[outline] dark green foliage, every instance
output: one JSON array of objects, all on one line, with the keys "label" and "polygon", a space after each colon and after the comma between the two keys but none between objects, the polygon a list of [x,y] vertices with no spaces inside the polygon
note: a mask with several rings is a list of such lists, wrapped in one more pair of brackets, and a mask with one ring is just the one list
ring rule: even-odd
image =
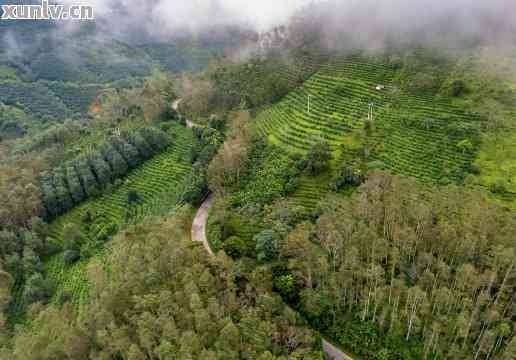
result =
[{"label": "dark green foliage", "polygon": [[45,303],[49,301],[53,293],[54,289],[52,283],[48,280],[44,278],[42,274],[36,273],[29,277],[27,281],[23,292],[23,296],[26,303],[31,304],[37,302],[41,302]]},{"label": "dark green foliage", "polygon": [[437,77],[432,73],[417,73],[411,80],[408,87],[410,91],[416,94],[421,94],[436,93],[439,88],[439,83]]},{"label": "dark green foliage", "polygon": [[301,173],[294,165],[293,160],[279,148],[268,144],[258,137],[251,140],[249,156],[240,186],[231,196],[232,205],[236,207],[257,206],[260,208],[271,203],[287,193],[293,188],[296,177]]},{"label": "dark green foliage", "polygon": [[[166,359],[290,359],[321,360],[320,342],[302,319],[282,302],[279,296],[271,293],[272,281],[266,269],[255,271],[248,261],[235,262],[226,256],[220,256],[220,261],[211,263],[201,247],[192,246],[191,241],[182,238],[189,228],[188,219],[166,219],[148,222],[130,228],[112,242],[113,256],[106,258],[106,264],[91,265],[95,273],[108,278],[107,286],[103,289],[92,284],[92,293],[103,293],[95,302],[87,301],[81,307],[81,316],[76,316],[72,304],[43,309],[31,320],[32,327],[29,333],[20,328],[13,340],[13,348],[2,350],[8,360],[47,360],[59,358],[62,353],[71,359],[92,358],[100,355],[108,359],[121,358],[135,360],[156,357]],[[45,344],[45,354],[38,353],[39,344]],[[58,301],[67,302],[67,296],[58,295]],[[113,347],[120,340],[124,346]],[[118,318],[118,314],[132,314]],[[116,317],[118,321],[104,321]]]},{"label": "dark green foliage", "polygon": [[125,160],[115,147],[110,143],[105,143],[101,148],[101,152],[105,159],[111,167],[113,178],[119,178],[125,175],[129,170],[129,166]]},{"label": "dark green foliage", "polygon": [[127,199],[128,204],[131,205],[139,203],[142,199],[140,195],[137,191],[133,190],[132,190],[128,192]]},{"label": "dark green foliage", "polygon": [[335,192],[347,186],[357,186],[361,184],[365,179],[365,174],[359,169],[352,166],[345,165],[339,169],[335,177],[334,178],[332,187]]},{"label": "dark green foliage", "polygon": [[98,184],[100,188],[104,188],[110,183],[113,178],[113,174],[109,165],[101,155],[101,154],[97,152],[91,155],[88,159],[89,164],[94,174]]},{"label": "dark green foliage", "polygon": [[312,175],[317,175],[328,169],[330,160],[333,158],[329,144],[325,141],[317,141],[311,148],[307,156],[307,168]]},{"label": "dark green foliage", "polygon": [[85,194],[89,197],[93,197],[98,195],[99,187],[96,179],[94,174],[91,169],[86,158],[81,158],[77,163],[77,167],[76,169],[79,176],[80,181],[83,187]]},{"label": "dark green foliage", "polygon": [[81,254],[79,250],[65,250],[63,254],[64,263],[68,266],[73,264],[79,260],[80,260],[81,256]]},{"label": "dark green foliage", "polygon": [[278,258],[281,244],[281,235],[275,231],[270,229],[267,229],[256,235],[253,240],[256,244],[256,251],[258,260],[263,262],[268,261],[275,260]]},{"label": "dark green foliage", "polygon": [[47,214],[47,217],[55,216],[60,213],[60,207],[59,200],[57,196],[53,181],[52,175],[44,171],[41,175],[40,185],[41,189],[43,204],[44,202]]},{"label": "dark green foliage", "polygon": [[81,248],[85,241],[85,236],[82,232],[78,225],[72,224],[67,224],[64,228],[63,234],[63,238],[64,246],[63,244],[64,255],[63,253],[65,264],[69,265],[79,260],[81,256]]},{"label": "dark green foliage", "polygon": [[[47,218],[51,218],[63,213],[83,201],[98,195],[116,180],[126,175],[132,169],[137,167],[152,156],[164,150],[170,145],[170,141],[165,133],[155,128],[142,128],[131,134],[126,134],[122,137],[113,137],[97,149],[87,155],[82,155],[54,170],[53,174],[41,174],[40,185],[44,204],[47,211]],[[192,195],[193,199],[197,195]]]},{"label": "dark green foliage", "polygon": [[216,115],[211,115],[208,122],[208,125],[210,128],[218,130],[220,132],[224,132],[226,125],[226,121],[228,120],[224,118]]},{"label": "dark green foliage", "polygon": [[282,275],[276,276],[274,279],[274,285],[275,289],[282,297],[284,299],[289,302],[295,302],[298,296],[299,289],[297,285],[295,276],[289,273]]},{"label": "dark green foliage", "polygon": [[494,183],[490,185],[489,190],[494,194],[498,194],[503,195],[507,193],[507,187],[504,181],[503,180]]},{"label": "dark green foliage", "polygon": [[209,192],[206,170],[199,166],[195,166],[191,173],[186,178],[184,182],[185,186],[182,193],[182,200],[194,206],[200,206],[202,202],[206,197]]},{"label": "dark green foliage", "polygon": [[467,88],[466,83],[462,80],[455,80],[451,83],[449,91],[451,96],[455,97],[459,97],[463,95],[463,94],[467,92]]},{"label": "dark green foliage", "polygon": [[73,83],[57,81],[44,83],[54,94],[60,98],[62,102],[66,105],[71,112],[84,115],[89,112],[90,108],[102,89],[102,86],[91,84],[81,85]]},{"label": "dark green foliage", "polygon": [[134,146],[130,144],[119,138],[112,138],[112,142],[117,151],[121,154],[124,159],[129,166],[129,168],[134,168],[138,166],[141,161],[138,151]]},{"label": "dark green foliage", "polygon": [[143,159],[148,159],[152,157],[156,152],[142,135],[138,132],[135,133],[130,135],[129,135],[127,139],[138,151],[140,155]]},{"label": "dark green foliage", "polygon": [[139,130],[140,135],[146,140],[149,145],[153,148],[156,153],[160,152],[167,148],[170,144],[170,140],[164,132],[156,128],[152,127],[146,127]]},{"label": "dark green foliage", "polygon": [[31,114],[45,121],[49,121],[57,119],[64,119],[69,113],[69,111],[62,101],[53,94],[52,91],[43,84],[38,82],[34,83],[24,83],[16,81],[0,81],[0,87],[2,90],[0,93],[0,101],[7,105],[14,105],[19,104]]},{"label": "dark green foliage", "polygon": [[232,236],[224,241],[223,248],[224,252],[231,257],[236,259],[241,257],[247,254],[249,250],[247,243],[241,238],[237,236]]},{"label": "dark green foliage", "polygon": [[71,164],[67,168],[66,174],[67,178],[69,192],[75,204],[79,204],[85,199],[86,195],[77,174],[75,167]]},{"label": "dark green foliage", "polygon": [[7,139],[11,139],[20,137],[26,134],[28,128],[32,119],[21,109],[17,107],[3,105],[0,101],[0,141]]}]

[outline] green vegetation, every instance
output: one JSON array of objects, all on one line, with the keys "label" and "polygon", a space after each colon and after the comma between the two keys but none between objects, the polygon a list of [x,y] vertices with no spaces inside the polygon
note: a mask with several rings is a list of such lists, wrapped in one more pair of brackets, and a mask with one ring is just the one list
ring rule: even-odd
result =
[{"label": "green vegetation", "polygon": [[[414,181],[378,173],[373,175],[350,199],[329,198],[322,206],[322,212],[316,223],[300,223],[288,236],[282,253],[283,265],[277,265],[278,290],[298,306],[315,327],[331,335],[348,349],[366,358],[372,358],[381,352],[385,358],[403,358],[412,359],[440,357],[459,359],[469,358],[478,352],[483,355],[500,352],[501,343],[509,344],[509,334],[506,330],[511,327],[510,305],[513,289],[506,281],[514,266],[514,244],[510,237],[515,225],[513,216],[502,209],[492,205],[480,194],[468,193],[453,187],[427,191]],[[294,276],[297,294],[292,294],[292,289],[280,287],[284,276]],[[484,242],[466,242],[473,232],[477,238],[491,239]]]},{"label": "green vegetation", "polygon": [[[367,152],[368,161],[380,161],[394,173],[416,177],[425,182],[442,182],[463,181],[479,145],[479,126],[478,117],[468,113],[445,99],[439,99],[426,95],[413,95],[401,90],[393,83],[394,71],[389,66],[360,57],[349,57],[326,65],[301,87],[290,94],[281,102],[266,109],[259,114],[256,121],[259,131],[272,142],[290,151],[305,153],[320,139],[325,139],[337,155],[342,144],[349,144],[350,148],[361,148]],[[372,120],[368,118],[369,103],[374,103]],[[380,92],[374,88],[379,84],[385,85],[386,89]],[[310,98],[310,113],[307,105]]]},{"label": "green vegetation", "polygon": [[278,101],[309,78],[326,59],[326,55],[311,56],[304,53],[286,51],[281,53],[272,52],[265,57],[252,57],[248,62],[236,63],[226,61],[214,63],[209,71],[193,77],[185,77],[182,86],[184,102],[181,107],[188,113],[197,116],[204,116],[217,111],[222,112],[237,109],[255,109]]},{"label": "green vegetation", "polygon": [[[353,353],[365,358],[399,359],[442,358],[467,359],[473,357],[510,359],[514,352],[512,308],[515,249],[512,237],[516,225],[512,213],[492,203],[485,194],[449,185],[469,185],[484,182],[484,188],[505,198],[511,198],[511,128],[503,114],[513,105],[503,87],[492,86],[493,77],[475,83],[474,76],[462,77],[460,72],[468,66],[451,59],[426,57],[426,52],[419,50],[400,58],[382,55],[358,55],[338,58],[321,67],[315,75],[276,104],[259,111],[253,126],[269,143],[255,142],[253,135],[241,138],[236,147],[231,140],[224,145],[224,159],[239,158],[225,167],[236,172],[210,172],[210,186],[217,196],[209,222],[210,240],[214,248],[236,258],[251,258],[271,270],[276,290],[316,328]],[[256,148],[262,155],[272,151],[273,157],[254,158]],[[378,170],[386,170],[413,178],[396,177]],[[498,159],[501,148],[506,157]],[[367,113],[372,102],[373,113]]]},{"label": "green vegetation", "polygon": [[[0,359],[254,359],[259,360],[322,359],[319,333],[361,359],[402,359],[513,360],[515,353],[516,226],[515,105],[514,54],[480,47],[457,50],[393,47],[383,50],[330,53],[322,46],[339,44],[318,27],[317,5],[312,5],[314,20],[297,13],[291,26],[259,35],[232,28],[176,38],[169,42],[131,46],[98,34],[96,27],[79,27],[76,40],[59,51],[53,43],[43,48],[29,35],[38,31],[41,39],[68,40],[66,32],[51,35],[54,25],[14,24],[0,49],[0,297]],[[214,202],[208,218],[208,239],[216,255],[212,257],[189,239],[193,213],[209,196]],[[238,48],[242,41],[258,45],[237,61],[225,50]],[[32,45],[17,52],[11,42],[22,39]],[[187,72],[174,77],[162,71]]]},{"label": "green vegetation", "polygon": [[[107,242],[119,229],[153,215],[165,214],[174,209],[182,200],[183,183],[190,170],[189,153],[193,139],[191,131],[179,125],[174,125],[170,131],[171,145],[163,152],[129,173],[127,177],[108,186],[103,195],[96,197],[58,217],[50,226],[48,232],[48,240],[53,248],[60,248],[64,251],[50,257],[44,261],[44,274],[54,287],[51,301],[56,303],[65,298],[77,305],[87,303],[89,284],[87,277],[87,270],[92,262],[102,262]],[[14,321],[21,318],[28,302],[24,297],[15,298],[11,311]],[[129,201],[129,195],[136,193],[139,201]]]},{"label": "green vegetation", "polygon": [[[114,358],[143,359],[147,356],[167,358],[232,359],[293,359],[322,360],[319,342],[297,314],[283,304],[280,297],[271,293],[272,283],[269,277],[258,269],[254,270],[244,262],[237,263],[222,255],[212,262],[204,254],[204,248],[192,247],[190,238],[184,236],[189,228],[189,217],[179,216],[175,218],[151,221],[129,228],[114,240],[112,253],[107,257],[105,265],[97,264],[90,269],[94,283],[91,292],[93,301],[83,307],[82,316],[75,320],[70,306],[51,306],[37,314],[33,324],[33,330],[20,332],[12,350],[1,353],[2,358],[21,359],[52,359],[69,357],[75,359],[98,358]],[[44,354],[37,351],[38,344],[45,344]]]},{"label": "green vegetation", "polygon": [[130,170],[134,169],[153,156],[162,152],[172,143],[166,134],[152,127],[144,127],[131,134],[119,137],[112,137],[110,141],[100,146],[98,150],[92,152],[85,156],[80,157],[64,164],[50,173],[43,173],[41,177],[41,190],[46,213],[46,217],[50,219],[65,212],[88,198],[94,197],[102,192],[107,187],[112,185],[118,179],[126,175]]},{"label": "green vegetation", "polygon": [[51,121],[54,119],[63,119],[69,114],[68,110],[62,101],[51,92],[50,89],[40,82],[31,83],[27,83],[11,80],[0,81],[0,86],[2,90],[0,93],[0,101],[7,105],[16,105],[20,106],[30,114],[44,121]]}]

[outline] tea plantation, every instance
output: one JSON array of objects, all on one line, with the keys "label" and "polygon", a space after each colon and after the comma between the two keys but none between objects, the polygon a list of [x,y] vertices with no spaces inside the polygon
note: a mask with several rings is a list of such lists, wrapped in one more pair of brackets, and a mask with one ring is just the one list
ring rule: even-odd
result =
[{"label": "tea plantation", "polygon": [[[56,288],[53,302],[59,302],[68,297],[77,306],[87,300],[89,285],[87,279],[88,265],[93,261],[102,261],[109,245],[106,241],[109,236],[126,225],[136,223],[147,216],[158,215],[174,211],[180,202],[183,178],[189,173],[191,166],[189,159],[191,146],[194,142],[192,131],[175,123],[169,131],[172,144],[168,149],[146,162],[140,167],[134,170],[116,187],[110,191],[71,210],[50,224],[50,237],[52,242],[59,246],[63,246],[63,231],[68,224],[72,224],[80,228],[84,237],[84,242],[81,247],[81,260],[71,265],[66,265],[63,253],[59,253],[45,260],[44,265],[46,274]],[[14,292],[14,297],[20,299],[12,306],[12,317],[22,319],[25,310],[22,298],[22,288]],[[136,194],[138,199],[132,203],[128,201],[129,193]]]},{"label": "tea plantation", "polygon": [[[412,94],[397,88],[393,85],[394,71],[389,65],[372,61],[365,57],[351,56],[330,61],[306,82],[278,103],[263,110],[257,116],[256,125],[260,133],[268,137],[269,141],[290,151],[305,154],[315,142],[324,139],[329,143],[337,158],[342,152],[360,150],[365,152],[369,161],[396,174],[412,176],[429,183],[449,183],[462,181],[475,157],[479,141],[479,123],[477,115],[467,113],[448,99]],[[370,103],[373,107],[373,119],[368,121]]]}]

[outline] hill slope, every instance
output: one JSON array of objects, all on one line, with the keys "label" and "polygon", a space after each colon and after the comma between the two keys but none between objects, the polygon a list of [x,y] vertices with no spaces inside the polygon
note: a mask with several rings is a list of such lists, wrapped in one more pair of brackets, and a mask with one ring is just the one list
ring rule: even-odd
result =
[{"label": "hill slope", "polygon": [[[257,116],[256,123],[258,130],[272,142],[294,152],[306,153],[314,143],[321,139],[328,141],[336,155],[349,151],[364,151],[368,153],[368,161],[381,161],[380,165],[396,174],[412,176],[426,182],[441,182],[462,181],[476,154],[476,146],[479,141],[479,126],[478,117],[453,104],[449,99],[429,96],[418,96],[399,90],[393,85],[394,71],[387,64],[375,63],[368,59],[356,56],[334,60],[323,67],[305,83],[277,104],[265,109]],[[368,121],[369,104],[374,103],[372,121]],[[386,87],[380,91],[376,89],[379,84]]]}]

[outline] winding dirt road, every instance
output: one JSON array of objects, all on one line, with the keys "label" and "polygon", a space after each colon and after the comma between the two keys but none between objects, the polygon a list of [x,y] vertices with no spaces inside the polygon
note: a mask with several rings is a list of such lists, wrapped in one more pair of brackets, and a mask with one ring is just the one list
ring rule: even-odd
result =
[{"label": "winding dirt road", "polygon": [[211,193],[199,209],[196,215],[192,224],[191,235],[193,242],[202,242],[207,252],[212,256],[214,255],[207,238],[207,223],[209,212],[213,204],[213,196]]},{"label": "winding dirt road", "polygon": [[[191,237],[194,242],[201,242],[210,256],[214,255],[207,238],[207,224],[209,213],[213,205],[213,194],[210,194],[198,210],[192,224]],[[330,360],[353,360],[353,359],[331,343],[325,339],[322,339],[323,350],[328,358]],[[182,99],[177,99],[172,103],[172,108],[177,112]],[[195,123],[190,120],[186,120],[187,127],[190,128],[194,127]]]},{"label": "winding dirt road", "polygon": [[[211,194],[200,207],[193,221],[191,232],[192,241],[203,243],[204,247],[211,257],[214,255],[207,238],[207,223],[209,212],[213,205],[213,195]],[[322,343],[324,352],[330,360],[353,360],[353,359],[331,343],[323,338]]]},{"label": "winding dirt road", "polygon": [[[180,98],[173,101],[172,106],[173,110],[174,110],[179,113],[179,107],[180,103],[184,100],[181,98]],[[190,120],[186,119],[186,124],[187,128],[193,128],[196,124]]]}]

